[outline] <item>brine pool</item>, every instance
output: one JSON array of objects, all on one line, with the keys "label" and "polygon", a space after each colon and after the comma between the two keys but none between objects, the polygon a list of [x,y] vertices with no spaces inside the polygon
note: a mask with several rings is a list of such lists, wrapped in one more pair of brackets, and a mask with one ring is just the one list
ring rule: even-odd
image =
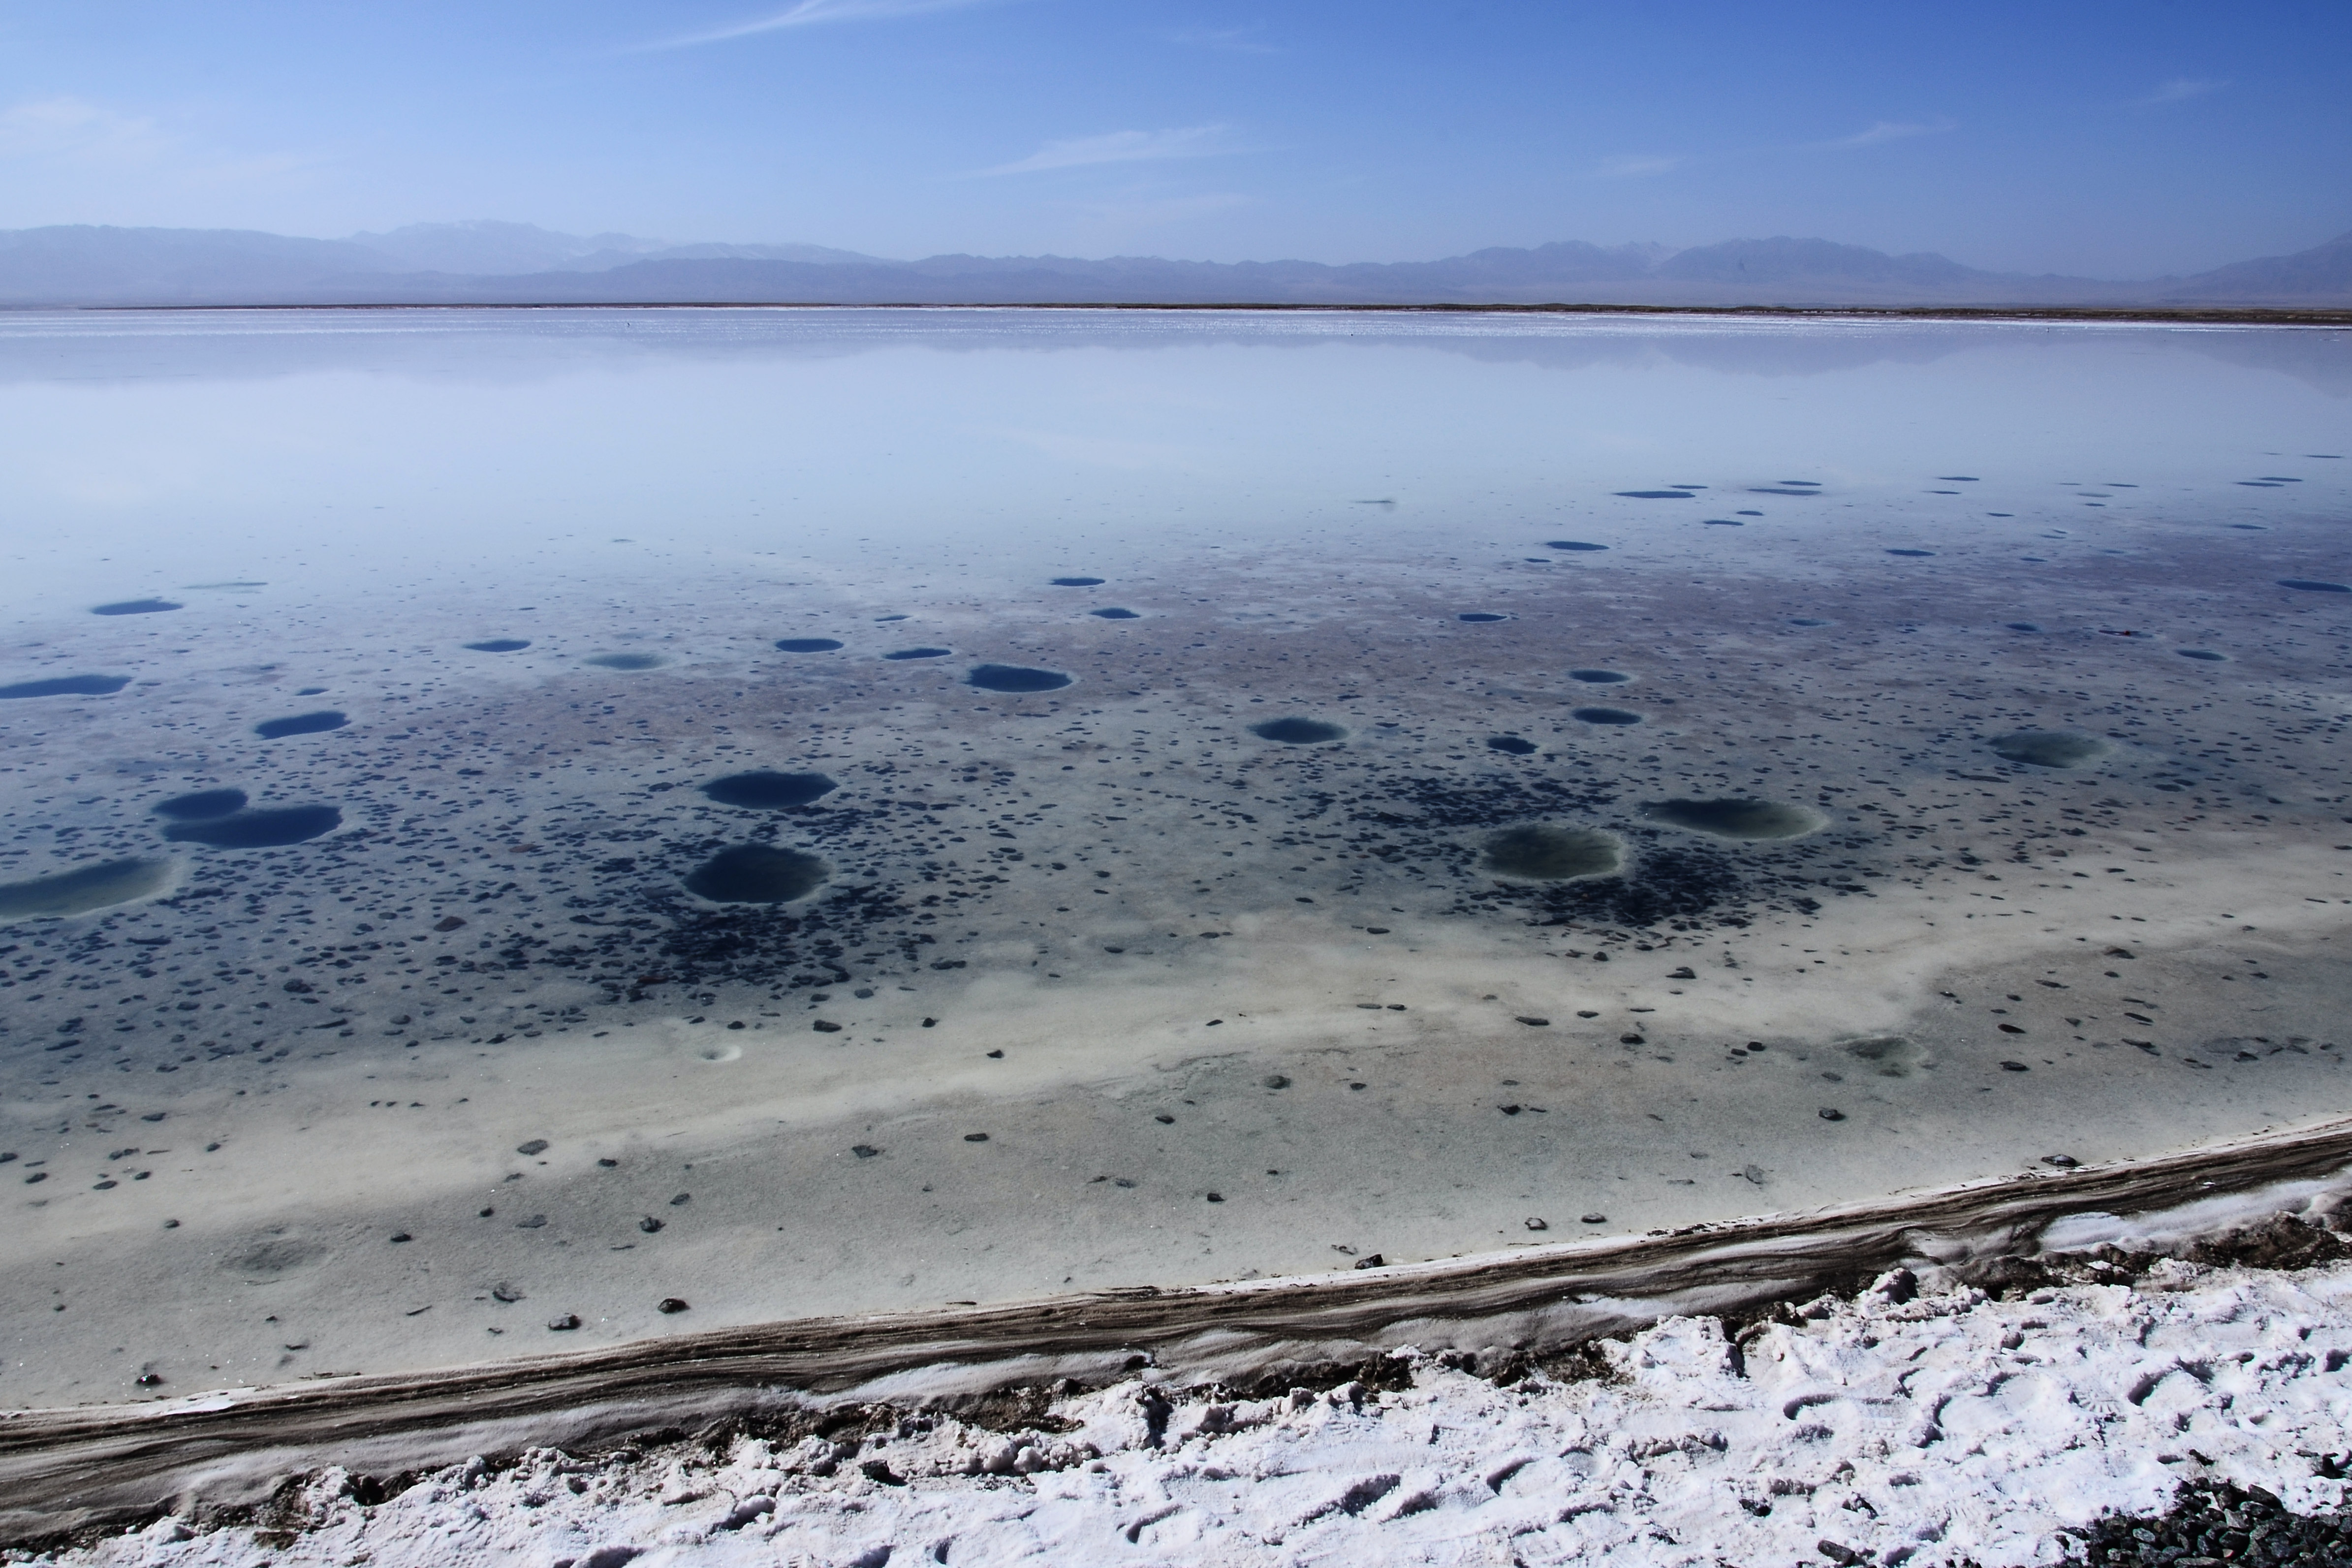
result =
[{"label": "brine pool", "polygon": [[1935,1184],[2156,1152],[2347,1112],[2352,820],[2343,732],[2352,704],[2352,336],[2327,329],[1322,312],[655,310],[24,313],[0,317],[0,459],[12,478],[0,593],[0,1404],[26,1407],[448,1364],[779,1318],[1373,1267],[1872,1198]]}]

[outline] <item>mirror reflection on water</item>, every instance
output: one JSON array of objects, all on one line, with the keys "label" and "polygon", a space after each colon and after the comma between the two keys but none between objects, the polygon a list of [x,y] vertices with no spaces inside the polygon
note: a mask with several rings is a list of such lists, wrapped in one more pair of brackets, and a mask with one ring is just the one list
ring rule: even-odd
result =
[{"label": "mirror reflection on water", "polygon": [[0,1401],[26,1405],[453,1362],[812,1313],[1312,1272],[1814,1206],[2040,1165],[2139,1154],[2343,1112],[2352,792],[2342,771],[2352,621],[2345,422],[2352,346],[2341,331],[1383,314],[764,310],[53,313],[0,317],[0,448],[13,479],[0,700],[0,1307],[12,1338]]}]

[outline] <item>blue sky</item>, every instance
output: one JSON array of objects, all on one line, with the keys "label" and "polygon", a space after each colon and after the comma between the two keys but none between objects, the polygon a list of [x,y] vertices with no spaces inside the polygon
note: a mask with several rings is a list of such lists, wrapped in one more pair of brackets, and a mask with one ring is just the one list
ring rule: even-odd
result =
[{"label": "blue sky", "polygon": [[2140,277],[2300,248],[2352,228],[2352,4],[2137,3],[1613,4],[1296,0],[1263,5],[1167,0],[482,0],[16,3],[0,11],[0,228],[68,223],[253,227],[325,237],[419,221],[491,217],[689,240],[803,241],[905,258],[943,251],[1398,261],[1567,238],[1685,246],[1736,237],[1817,236],[2007,269]]}]

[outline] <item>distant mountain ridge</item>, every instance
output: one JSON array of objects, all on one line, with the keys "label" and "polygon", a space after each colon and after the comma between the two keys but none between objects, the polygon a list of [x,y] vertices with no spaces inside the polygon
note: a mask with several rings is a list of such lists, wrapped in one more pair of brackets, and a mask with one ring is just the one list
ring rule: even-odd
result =
[{"label": "distant mountain ridge", "polygon": [[1897,256],[1817,238],[1739,239],[1678,250],[1649,244],[1604,247],[1580,241],[1486,249],[1436,261],[1396,263],[1193,262],[1143,257],[1106,258],[937,256],[906,262],[811,245],[675,244],[623,234],[567,235],[524,224],[483,221],[415,226],[332,241],[248,231],[66,226],[0,231],[0,306],[457,303],[1098,303],[1836,305],[2352,305],[2352,233],[2294,254],[2244,261],[2191,277],[2126,281],[1988,272],[1930,252]]},{"label": "distant mountain ridge", "polygon": [[395,271],[437,271],[462,275],[507,276],[561,270],[598,271],[644,259],[757,259],[829,263],[864,263],[878,259],[857,253],[809,245],[675,244],[617,233],[576,237],[520,223],[478,220],[469,222],[413,225],[382,234],[359,233],[349,239],[390,259]]}]

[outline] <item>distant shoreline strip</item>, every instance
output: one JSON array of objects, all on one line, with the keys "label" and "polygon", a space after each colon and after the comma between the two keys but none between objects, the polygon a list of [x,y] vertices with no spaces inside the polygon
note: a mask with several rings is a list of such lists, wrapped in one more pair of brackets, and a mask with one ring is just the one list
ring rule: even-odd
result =
[{"label": "distant shoreline strip", "polygon": [[662,301],[617,300],[599,301],[390,301],[339,303],[123,304],[6,307],[6,311],[63,310],[118,313],[398,310],[963,310],[1516,314],[1948,321],[2352,326],[2352,308],[2241,307],[2211,308],[1794,305],[1677,305],[1585,303],[1384,303],[1076,301],[873,301],[717,300]]}]

